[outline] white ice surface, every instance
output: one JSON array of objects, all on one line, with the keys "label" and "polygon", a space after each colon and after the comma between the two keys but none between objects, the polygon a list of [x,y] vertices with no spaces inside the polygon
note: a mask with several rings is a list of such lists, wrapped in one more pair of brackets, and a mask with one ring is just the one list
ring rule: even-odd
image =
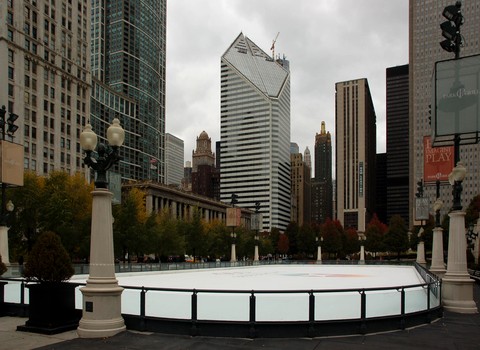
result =
[{"label": "white ice surface", "polygon": [[[299,293],[278,294],[256,293],[256,321],[307,321],[309,309],[309,290],[361,289],[366,288],[407,286],[425,283],[413,266],[330,265],[308,264],[310,265],[274,265],[194,270],[128,273],[117,274],[118,283],[122,286],[208,290],[261,291],[303,291]],[[250,293],[209,293],[201,291],[198,294],[198,306],[197,315],[199,320],[225,320],[248,321]],[[352,292],[315,292],[315,319],[320,320],[360,318],[360,292]],[[186,319],[191,319],[191,305],[192,291],[183,292],[147,291],[146,296],[146,316]],[[367,317],[400,314],[400,290],[366,292]],[[406,313],[427,309],[427,294],[425,289],[420,287],[405,289]],[[140,291],[125,289],[122,295],[122,313],[139,315],[140,305]],[[86,282],[88,275],[80,275],[72,277],[72,282]],[[77,291],[77,308],[82,308],[82,293]],[[431,295],[431,307],[438,305],[438,299]]]}]

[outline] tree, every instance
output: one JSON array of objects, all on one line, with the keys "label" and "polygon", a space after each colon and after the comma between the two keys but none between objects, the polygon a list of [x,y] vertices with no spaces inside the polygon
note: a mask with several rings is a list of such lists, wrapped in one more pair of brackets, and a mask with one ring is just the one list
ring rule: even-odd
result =
[{"label": "tree", "polygon": [[469,204],[466,210],[465,222],[467,226],[467,227],[471,224],[476,224],[477,219],[479,218],[480,206],[480,194],[474,197]]},{"label": "tree", "polygon": [[368,224],[365,232],[366,240],[364,243],[366,250],[373,253],[375,258],[377,253],[385,250],[384,239],[385,234],[388,230],[388,226],[381,222],[375,213],[372,218]]},{"label": "tree", "polygon": [[282,233],[279,236],[277,247],[278,252],[281,254],[287,254],[289,250],[289,240],[287,235]]},{"label": "tree", "polygon": [[360,248],[359,239],[359,237],[356,229],[352,228],[349,228],[344,231],[343,248],[344,253],[348,255],[351,254],[358,253]]},{"label": "tree", "polygon": [[289,245],[289,249],[288,253],[292,255],[296,255],[298,252],[297,242],[300,228],[296,222],[290,222],[287,227],[285,231],[286,236],[287,234]]},{"label": "tree", "polygon": [[122,196],[122,204],[114,206],[113,211],[114,220],[113,227],[115,254],[125,259],[127,252],[129,259],[133,252],[138,256],[148,253],[152,253],[150,243],[146,240],[144,226],[147,218],[145,205],[144,207],[145,192],[137,188],[133,188]]},{"label": "tree", "polygon": [[302,225],[299,230],[297,241],[298,254],[300,258],[304,258],[308,256],[308,255],[312,255],[316,253],[317,241],[316,243],[315,237],[316,237],[314,232],[312,226],[308,225]]},{"label": "tree", "polygon": [[192,219],[188,222],[187,222],[185,227],[186,229],[185,233],[186,241],[186,248],[187,254],[193,255],[195,262],[195,257],[198,256],[207,255],[205,240],[203,221],[202,223],[200,212],[198,208],[193,208],[193,214]]},{"label": "tree", "polygon": [[384,241],[386,249],[393,252],[396,252],[398,260],[400,259],[400,254],[408,249],[409,247],[408,231],[406,227],[404,219],[400,215],[395,215],[391,217],[388,230],[385,236],[385,240]]},{"label": "tree", "polygon": [[338,220],[332,220],[327,218],[321,229],[323,240],[322,246],[325,251],[330,255],[337,257],[342,248],[342,240],[343,228]]}]

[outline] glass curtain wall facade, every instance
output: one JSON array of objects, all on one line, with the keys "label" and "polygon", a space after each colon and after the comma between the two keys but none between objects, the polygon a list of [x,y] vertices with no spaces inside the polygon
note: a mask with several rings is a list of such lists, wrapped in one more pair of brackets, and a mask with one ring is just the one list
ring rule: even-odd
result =
[{"label": "glass curtain wall facade", "polygon": [[237,206],[254,209],[256,202],[260,202],[260,211],[263,215],[263,229],[268,230],[275,228],[285,230],[290,220],[290,207],[291,203],[290,188],[290,75],[287,61],[281,60],[275,61],[247,37],[240,34],[221,58],[221,122],[220,165],[220,200],[230,203],[232,193],[238,196]]},{"label": "glass curtain wall facade", "polygon": [[[120,115],[120,121],[126,132],[121,163],[119,169],[123,179],[148,179],[164,183],[165,179],[165,65],[166,35],[166,0],[125,0],[121,1],[105,0],[93,0],[92,5],[92,24],[91,28],[92,46],[92,74],[99,82],[109,86],[118,97],[113,97],[115,109],[125,111],[122,101],[129,98],[135,101],[137,110],[133,113],[126,112]],[[99,113],[92,115],[92,123],[94,130],[99,130],[111,123],[112,115]],[[151,169],[151,164],[156,164],[155,169]]]}]

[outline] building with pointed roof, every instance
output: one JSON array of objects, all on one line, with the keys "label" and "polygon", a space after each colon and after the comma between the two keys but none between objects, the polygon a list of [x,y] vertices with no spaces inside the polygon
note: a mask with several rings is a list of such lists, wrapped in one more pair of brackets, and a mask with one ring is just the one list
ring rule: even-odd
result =
[{"label": "building with pointed roof", "polygon": [[252,41],[241,33],[221,57],[221,131],[220,154],[220,199],[229,203],[233,193],[238,195],[238,207],[255,208],[255,202],[260,202],[260,211],[263,215],[263,229],[269,230],[273,228],[285,230],[290,220],[290,74],[287,60],[275,60],[262,50]]}]

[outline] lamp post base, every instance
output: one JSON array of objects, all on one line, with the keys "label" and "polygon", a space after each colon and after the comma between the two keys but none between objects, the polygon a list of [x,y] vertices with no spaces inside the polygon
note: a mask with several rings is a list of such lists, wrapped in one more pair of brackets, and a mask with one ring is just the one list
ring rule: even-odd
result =
[{"label": "lamp post base", "polygon": [[425,251],[425,246],[423,241],[420,241],[417,246],[417,255],[416,262],[421,265],[426,266]]},{"label": "lamp post base", "polygon": [[235,262],[237,261],[236,256],[236,248],[235,244],[232,244],[231,247],[231,258],[230,262],[234,263]]},{"label": "lamp post base", "polygon": [[87,280],[87,286],[80,289],[83,295],[84,306],[82,319],[80,321],[77,330],[79,337],[84,338],[99,338],[110,337],[126,330],[124,320],[121,315],[121,296],[123,288],[119,287],[116,280],[105,279],[96,281],[92,280]]},{"label": "lamp post base", "polygon": [[431,262],[430,271],[435,274],[441,279],[445,275],[446,271],[443,255],[443,229],[440,227],[435,227],[433,230],[432,258]]},{"label": "lamp post base", "polygon": [[259,261],[259,256],[258,245],[255,245],[254,254],[254,261],[257,262]]},{"label": "lamp post base", "polygon": [[8,232],[9,228],[7,226],[1,225],[0,228],[0,253],[2,260],[3,263],[8,266],[10,265],[9,257],[8,236]]},{"label": "lamp post base", "polygon": [[475,302],[473,298],[473,285],[474,281],[470,279],[468,274],[458,275],[448,274],[442,278],[442,298],[444,309],[452,312],[470,314],[479,313]]},{"label": "lamp post base", "polygon": [[449,227],[449,242],[447,266],[447,271],[442,280],[442,299],[445,310],[453,312],[464,313],[477,313],[478,311],[476,304],[473,298],[473,281],[469,276],[467,268],[466,255],[465,220],[465,212],[459,211],[453,211],[449,213],[450,220]]}]

